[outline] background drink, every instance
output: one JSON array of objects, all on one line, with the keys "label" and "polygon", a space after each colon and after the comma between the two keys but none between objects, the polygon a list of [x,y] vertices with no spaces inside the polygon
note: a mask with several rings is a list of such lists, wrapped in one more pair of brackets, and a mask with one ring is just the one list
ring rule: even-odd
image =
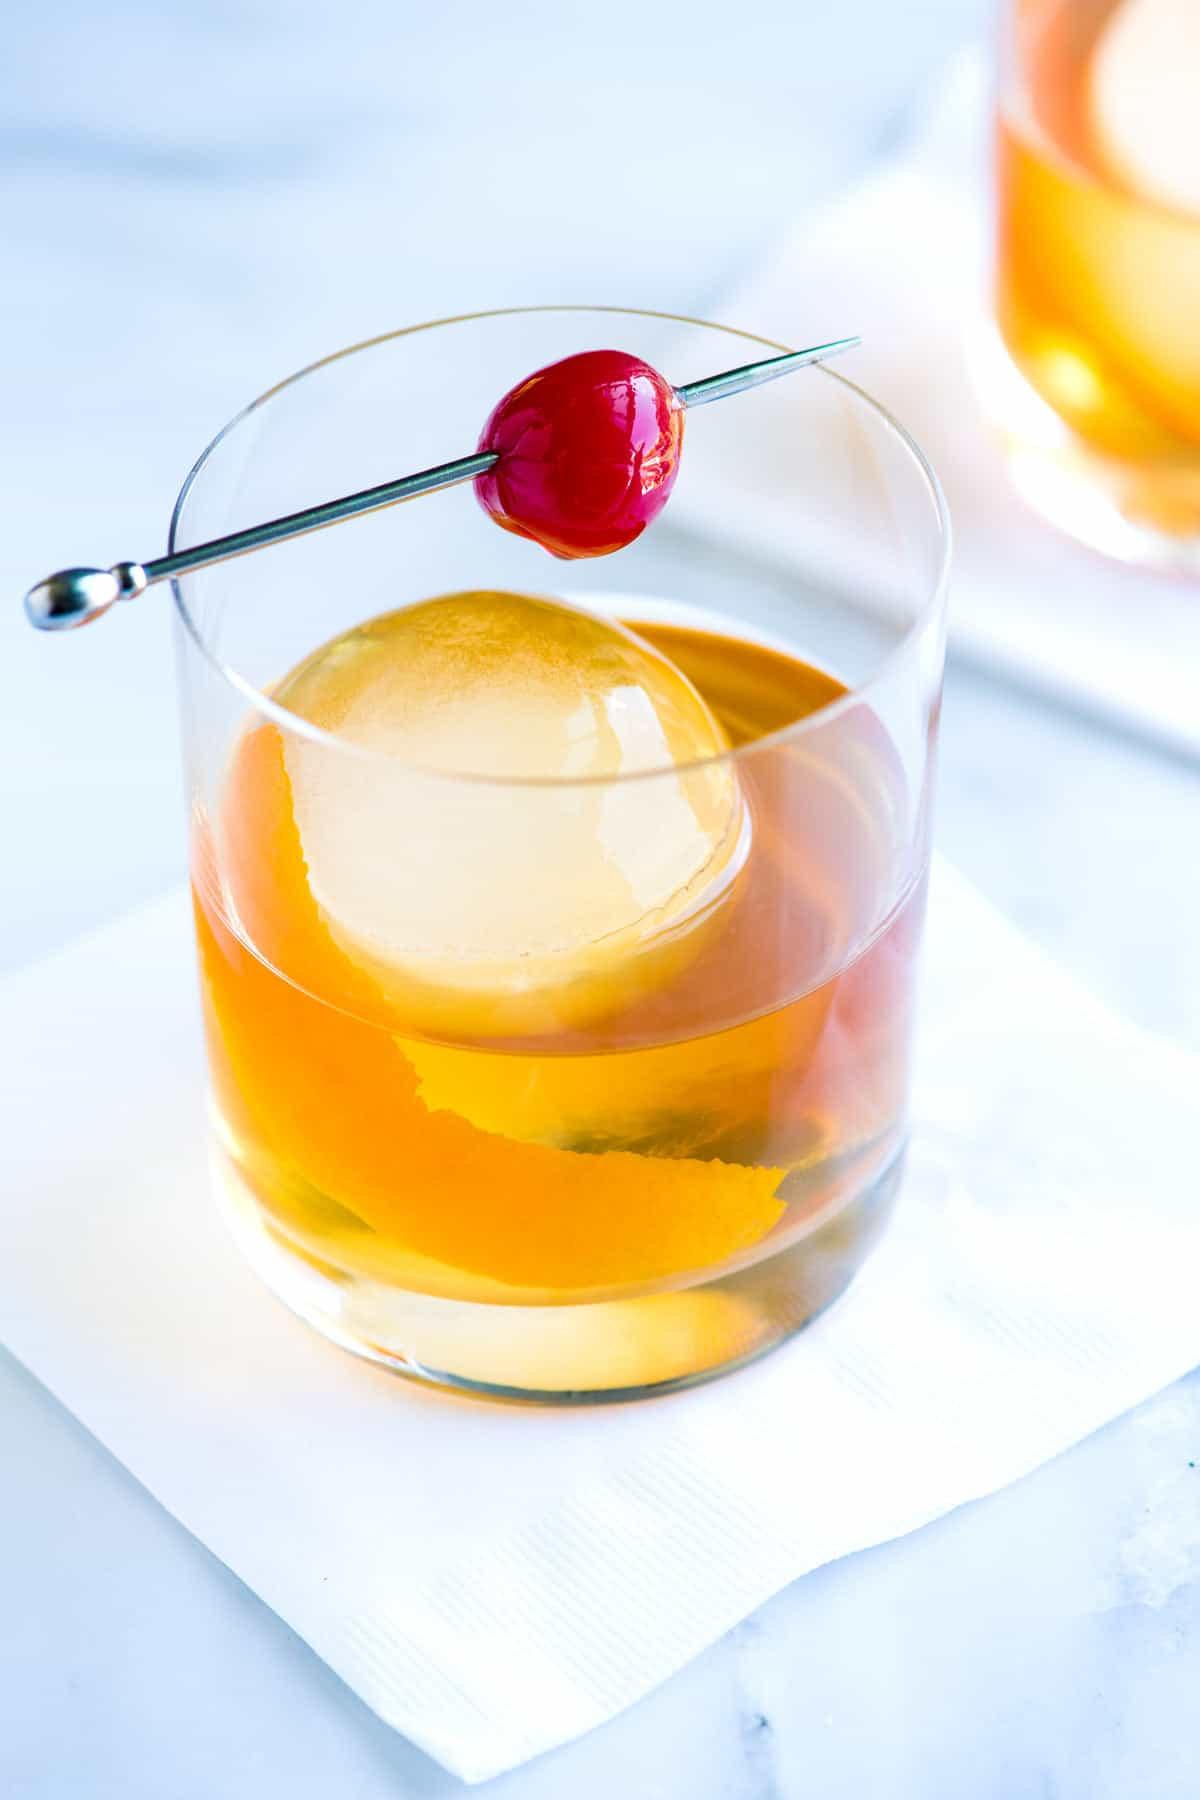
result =
[{"label": "background drink", "polygon": [[[1195,71],[1200,45],[1200,18],[1177,0],[1155,0],[1132,9],[1128,0],[1014,0],[1010,57],[999,117],[997,307],[1001,334],[1020,372],[1067,426],[1073,442],[1045,429],[1046,465],[1025,487],[1037,503],[1072,525],[1079,508],[1064,496],[1063,481],[1083,476],[1128,519],[1163,537],[1186,540],[1200,533],[1200,337],[1200,160],[1191,103],[1176,96],[1180,69]],[[1174,116],[1181,103],[1188,108],[1182,129]]]}]

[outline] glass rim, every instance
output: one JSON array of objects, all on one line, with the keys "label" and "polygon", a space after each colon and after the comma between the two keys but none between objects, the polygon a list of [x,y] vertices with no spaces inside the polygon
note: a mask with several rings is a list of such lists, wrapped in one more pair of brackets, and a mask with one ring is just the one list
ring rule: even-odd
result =
[{"label": "glass rim", "polygon": [[[901,444],[923,479],[938,531],[938,566],[927,595],[903,631],[866,680],[800,718],[765,735],[687,763],[660,765],[616,774],[520,776],[432,767],[413,763],[390,752],[357,745],[304,719],[272,698],[216,654],[189,609],[180,577],[171,577],[170,585],[177,621],[210,669],[245,699],[254,712],[280,730],[341,755],[408,770],[426,779],[499,788],[585,789],[688,774],[721,767],[781,745],[840,717],[882,685],[916,640],[944,611],[953,546],[952,522],[940,480],[921,447],[903,425],[867,391],[826,365],[816,365],[806,373],[834,382],[856,397],[888,434]],[[201,451],[181,485],[169,521],[167,554],[175,553],[186,506],[193,487],[220,447],[246,420],[282,392],[335,363],[421,332],[493,319],[544,314],[592,313],[676,323],[726,335],[783,354],[794,347],[749,331],[683,314],[644,308],[578,303],[550,303],[533,306],[513,306],[445,316],[372,336],[336,350],[290,373],[256,396],[228,420]]]}]

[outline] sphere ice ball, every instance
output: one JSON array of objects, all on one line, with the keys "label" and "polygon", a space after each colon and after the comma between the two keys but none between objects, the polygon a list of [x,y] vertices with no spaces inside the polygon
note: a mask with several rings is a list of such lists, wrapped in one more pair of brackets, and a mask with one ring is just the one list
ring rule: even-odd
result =
[{"label": "sphere ice ball", "polygon": [[632,543],[665,507],[677,475],[685,411],[669,381],[643,361],[621,351],[599,350],[573,355],[532,374],[504,396],[490,414],[479,441],[479,451],[496,453],[498,461],[475,481],[476,494],[489,515],[506,530],[536,541],[561,559],[604,555]]},{"label": "sphere ice ball", "polygon": [[339,739],[351,754],[337,755],[297,734],[284,752],[313,897],[338,942],[423,1029],[484,1036],[574,1026],[620,1008],[691,960],[719,915],[746,854],[748,823],[725,733],[696,689],[668,659],[618,622],[552,600],[513,593],[475,591],[423,602],[371,620],[309,656],[274,692],[278,702]]}]

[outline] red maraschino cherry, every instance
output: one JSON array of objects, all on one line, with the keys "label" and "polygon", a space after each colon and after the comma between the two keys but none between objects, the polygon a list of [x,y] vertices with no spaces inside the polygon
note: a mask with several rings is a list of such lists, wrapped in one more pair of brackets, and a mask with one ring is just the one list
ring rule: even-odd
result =
[{"label": "red maraschino cherry", "polygon": [[500,400],[485,425],[477,448],[498,454],[498,461],[475,481],[476,494],[486,511],[505,529],[538,542],[558,557],[575,558],[603,555],[632,543],[663,509],[676,479],[685,411],[669,381],[640,359],[611,349],[572,355],[529,376]]}]

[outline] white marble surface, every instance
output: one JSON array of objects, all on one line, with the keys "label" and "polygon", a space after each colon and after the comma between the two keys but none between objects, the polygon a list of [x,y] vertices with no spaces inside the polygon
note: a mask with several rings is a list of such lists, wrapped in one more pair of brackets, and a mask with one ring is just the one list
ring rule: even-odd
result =
[{"label": "white marble surface", "polygon": [[[172,879],[182,862],[171,675],[163,616],[149,610],[53,645],[25,631],[14,602],[51,565],[154,553],[174,490],[194,451],[250,392],[327,347],[460,304],[608,297],[702,311],[773,226],[879,151],[945,50],[986,12],[985,0],[846,0],[842,6],[610,1],[603,10],[528,0],[419,9],[406,0],[253,0],[253,4],[53,1],[7,18],[0,82],[0,494],[4,702],[0,710],[0,964],[19,964]],[[497,1795],[820,1800],[1194,1800],[1200,1789],[1200,1377],[1193,1377],[1015,1487],[917,1534],[799,1582],[648,1700],[593,1736],[492,1785]],[[460,1785],[381,1725],[14,1363],[0,1358],[0,1794],[23,1800],[192,1797],[451,1795]],[[964,665],[949,670],[939,831],[942,847],[1013,917],[1102,995],[1148,1026],[1200,1044],[1198,769],[1055,709]]]}]

